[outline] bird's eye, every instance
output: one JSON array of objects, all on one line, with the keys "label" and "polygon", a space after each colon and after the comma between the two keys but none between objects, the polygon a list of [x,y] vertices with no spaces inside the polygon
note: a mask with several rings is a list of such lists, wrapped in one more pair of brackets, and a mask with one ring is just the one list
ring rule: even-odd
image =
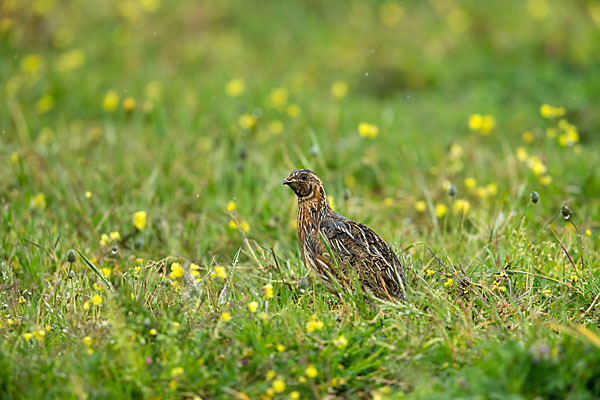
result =
[{"label": "bird's eye", "polygon": [[307,180],[307,176],[305,175],[301,175],[299,179],[302,181],[306,181]]}]

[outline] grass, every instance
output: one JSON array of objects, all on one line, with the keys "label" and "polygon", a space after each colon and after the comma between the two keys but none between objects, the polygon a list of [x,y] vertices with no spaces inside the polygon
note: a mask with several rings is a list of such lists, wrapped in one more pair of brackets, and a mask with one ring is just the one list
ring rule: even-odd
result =
[{"label": "grass", "polygon": [[[0,68],[3,94],[0,109],[0,398],[494,398],[596,398],[600,395],[599,270],[600,172],[598,97],[599,90],[600,10],[596,2],[549,2],[541,0],[495,4],[476,2],[362,2],[120,1],[34,1],[32,6],[6,0],[0,7],[0,49],[5,56]],[[410,286],[407,303],[372,305],[351,293],[335,299],[301,263],[295,228],[295,197],[280,181],[296,167],[309,167],[320,175],[337,211],[369,225],[390,243],[404,261]],[[566,220],[560,209],[564,204],[573,212]]]}]

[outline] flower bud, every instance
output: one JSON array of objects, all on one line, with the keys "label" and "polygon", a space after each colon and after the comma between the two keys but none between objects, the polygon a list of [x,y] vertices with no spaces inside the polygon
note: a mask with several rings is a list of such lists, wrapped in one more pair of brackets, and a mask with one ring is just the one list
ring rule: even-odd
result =
[{"label": "flower bud", "polygon": [[538,192],[534,191],[532,191],[530,195],[531,202],[535,204],[536,202],[537,204],[540,198]]},{"label": "flower bud", "polygon": [[299,281],[297,286],[301,291],[305,291],[309,286],[308,280],[304,277],[302,277],[300,281]]},{"label": "flower bud", "polygon": [[77,256],[75,250],[71,249],[69,249],[66,256],[67,260],[69,263],[73,263],[77,260]]},{"label": "flower bud", "polygon": [[568,206],[564,205],[561,208],[561,213],[564,219],[568,220],[569,219],[570,219],[572,213]]},{"label": "flower bud", "polygon": [[452,197],[453,197],[457,194],[457,190],[455,186],[451,182],[448,186],[448,195]]}]

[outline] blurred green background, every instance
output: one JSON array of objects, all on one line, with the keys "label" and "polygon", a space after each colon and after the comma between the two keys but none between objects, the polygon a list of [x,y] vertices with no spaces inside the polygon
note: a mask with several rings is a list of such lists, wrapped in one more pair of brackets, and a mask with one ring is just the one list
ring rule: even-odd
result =
[{"label": "blurred green background", "polygon": [[[552,393],[540,377],[517,387],[509,370],[490,367],[486,353],[505,361],[503,365],[535,363],[523,344],[493,347],[511,335],[518,342],[548,337],[560,343],[553,331],[535,328],[551,320],[596,324],[598,315],[592,307],[598,289],[598,221],[600,220],[600,1],[183,1],[183,0],[3,0],[0,4],[0,244],[2,245],[2,294],[8,305],[0,320],[6,344],[0,358],[7,372],[19,366],[22,375],[0,375],[0,389],[19,394],[27,366],[40,360],[50,370],[55,361],[77,376],[95,376],[105,385],[97,393],[120,393],[99,365],[65,366],[81,355],[76,347],[60,353],[64,343],[98,331],[104,311],[90,315],[69,311],[97,293],[94,275],[83,273],[77,301],[68,295],[56,313],[43,309],[45,294],[57,283],[68,247],[77,247],[101,266],[124,270],[111,278],[129,280],[130,269],[140,256],[144,260],[191,260],[209,272],[212,265],[241,263],[240,295],[229,309],[249,336],[260,330],[252,316],[240,317],[263,283],[273,277],[270,247],[281,257],[290,282],[309,275],[299,259],[295,232],[295,197],[280,182],[294,168],[309,167],[320,175],[337,212],[369,224],[399,251],[413,257],[408,279],[417,288],[427,278],[433,292],[417,293],[414,307],[434,313],[413,321],[420,333],[405,342],[404,320],[380,322],[389,336],[377,339],[379,343],[400,340],[397,351],[384,349],[375,373],[371,369],[368,345],[348,359],[372,372],[391,379],[407,371],[396,361],[401,349],[418,371],[429,370],[408,387],[444,391],[449,364],[475,383],[467,390],[460,377],[451,386],[456,393],[475,395],[498,389],[503,394],[526,391],[532,396]],[[463,317],[451,279],[459,280],[454,266],[494,294],[493,311],[484,307],[476,328],[454,325]],[[273,329],[274,343],[287,337],[288,324],[302,327],[314,311],[324,319],[330,310],[325,291],[316,306],[304,297],[303,307],[296,307],[285,286],[276,284],[279,330]],[[131,214],[147,210],[148,224],[135,247],[126,241],[118,254],[111,254],[103,234],[132,231]],[[600,356],[579,344],[565,343],[564,359],[550,358],[549,377],[567,375],[565,371],[583,353],[591,366]],[[167,311],[155,320],[158,328],[168,317],[183,324],[214,324],[214,313],[222,309],[203,303],[202,310]],[[127,343],[127,332],[115,344],[104,343],[116,366],[132,367],[132,376],[145,376],[143,362],[135,358],[148,349],[142,346],[129,360],[118,343]],[[222,388],[239,365],[208,372],[199,367],[194,379],[209,379],[208,397],[232,396]],[[272,384],[262,382],[268,363],[267,355],[235,387],[256,396]],[[521,280],[520,274],[503,293],[498,275],[505,262],[525,275],[531,270],[550,280]],[[239,331],[227,331],[233,344],[213,358],[234,360],[251,346]],[[146,398],[166,390],[169,372],[138,379]],[[21,333],[49,325],[46,350],[25,346]],[[178,290],[147,302],[141,308],[150,315],[165,304],[188,303]],[[213,350],[212,332],[162,342],[167,350],[190,342]],[[361,320],[346,321],[340,329],[368,344],[371,332]],[[423,243],[455,262],[438,276]],[[569,205],[584,242],[558,216],[561,205]],[[345,396],[363,398],[378,385],[370,386],[359,379]],[[283,372],[310,350],[292,345]],[[576,262],[570,265],[555,241],[554,231],[571,251]],[[317,385],[303,394],[324,396],[332,390]],[[46,385],[64,384],[63,376],[49,374]],[[72,380],[64,390],[75,397],[79,381]],[[583,249],[589,270],[575,267]],[[469,353],[473,342],[487,348],[475,356]],[[127,321],[124,327],[141,330],[141,321]],[[537,206],[528,197],[534,189],[542,199]],[[178,360],[195,366],[197,354]],[[347,371],[348,377],[364,377],[364,370]],[[432,387],[426,380],[435,375],[442,383]],[[500,390],[489,382],[506,379]],[[478,361],[480,369],[460,369]],[[20,320],[18,329],[5,321]],[[458,193],[448,196],[450,184]]]}]

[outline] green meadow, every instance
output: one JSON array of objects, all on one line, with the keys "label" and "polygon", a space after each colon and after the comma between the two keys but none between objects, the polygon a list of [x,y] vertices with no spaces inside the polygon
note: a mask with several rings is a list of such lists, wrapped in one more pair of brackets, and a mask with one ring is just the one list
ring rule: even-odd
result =
[{"label": "green meadow", "polygon": [[[594,0],[420,1],[62,0],[0,1],[0,398],[5,399],[534,399],[594,399],[600,396],[600,2]],[[357,292],[333,296],[302,263],[296,228],[296,196],[280,182],[295,168],[308,168],[319,174],[336,212],[368,225],[390,244],[405,265],[409,286],[405,303],[368,301]]]}]

